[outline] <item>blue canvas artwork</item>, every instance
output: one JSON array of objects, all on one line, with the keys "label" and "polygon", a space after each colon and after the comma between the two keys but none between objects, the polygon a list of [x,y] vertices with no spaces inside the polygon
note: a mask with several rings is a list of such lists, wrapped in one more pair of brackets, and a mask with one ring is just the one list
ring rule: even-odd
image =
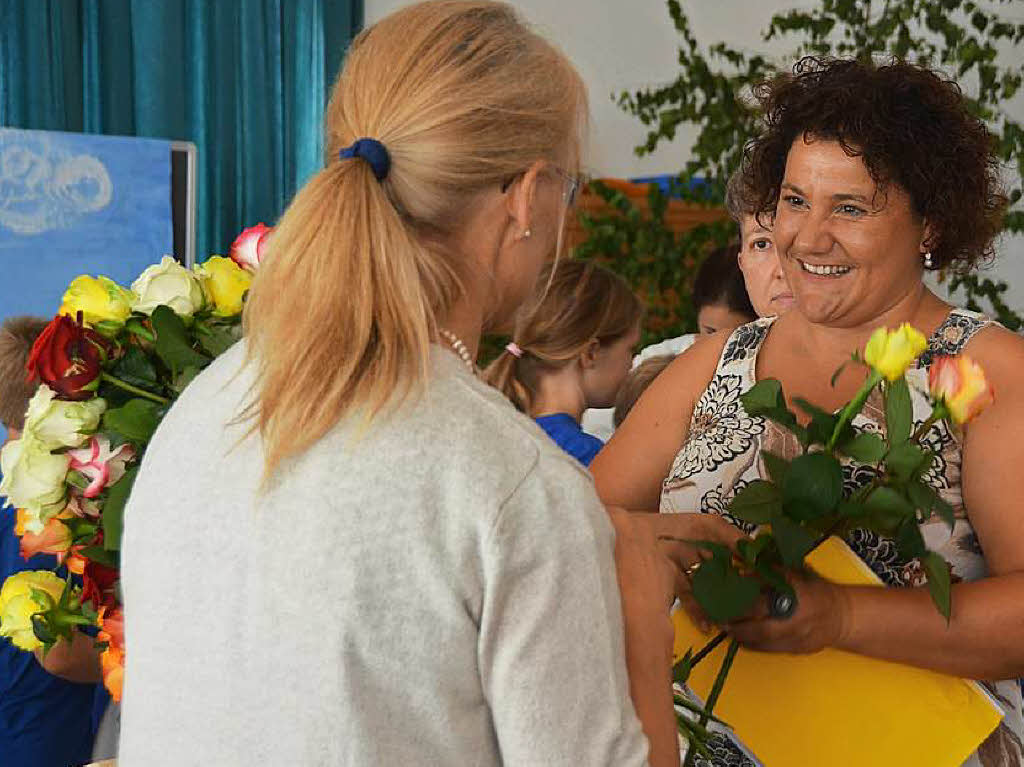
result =
[{"label": "blue canvas artwork", "polygon": [[171,199],[171,149],[169,141],[81,134],[0,129],[0,314],[0,319],[25,314],[53,317],[68,284],[79,274],[103,275],[128,286],[146,266],[172,252],[173,242]]}]

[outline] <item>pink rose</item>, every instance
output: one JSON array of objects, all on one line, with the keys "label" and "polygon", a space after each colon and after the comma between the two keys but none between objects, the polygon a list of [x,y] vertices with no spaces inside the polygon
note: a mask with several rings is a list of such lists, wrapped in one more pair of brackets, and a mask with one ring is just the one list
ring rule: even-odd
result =
[{"label": "pink rose", "polygon": [[273,230],[261,222],[256,225],[245,229],[241,232],[232,244],[229,253],[231,259],[239,266],[250,271],[255,271],[263,257],[266,249],[268,236]]},{"label": "pink rose", "polygon": [[89,446],[67,452],[71,459],[70,469],[79,472],[91,482],[82,495],[86,498],[95,498],[107,487],[117,482],[124,475],[126,463],[135,457],[134,449],[128,444],[122,445],[113,451],[106,436],[92,436]]}]

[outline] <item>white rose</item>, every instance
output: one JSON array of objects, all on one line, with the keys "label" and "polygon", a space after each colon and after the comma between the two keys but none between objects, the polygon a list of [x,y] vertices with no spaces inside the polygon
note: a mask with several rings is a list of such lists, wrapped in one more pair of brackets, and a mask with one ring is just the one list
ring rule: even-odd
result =
[{"label": "white rose", "polygon": [[25,418],[25,431],[31,433],[46,447],[51,450],[67,447],[79,447],[89,439],[89,435],[97,429],[102,415],[106,408],[106,400],[99,398],[77,402],[66,401],[55,399],[55,392],[45,385],[41,385],[30,401]]},{"label": "white rose", "polygon": [[25,510],[30,521],[26,526],[29,532],[41,533],[46,520],[60,512],[65,504],[66,487],[65,483],[71,458],[63,454],[52,454],[48,448],[30,433],[26,433],[19,439],[7,443],[0,452],[0,471],[4,475],[0,485],[0,495],[6,496],[5,506],[9,505]]},{"label": "white rose", "polygon": [[149,315],[160,305],[166,305],[181,317],[190,317],[204,306],[204,294],[199,280],[170,256],[164,256],[159,263],[146,268],[130,287],[137,297],[132,307],[134,311]]}]

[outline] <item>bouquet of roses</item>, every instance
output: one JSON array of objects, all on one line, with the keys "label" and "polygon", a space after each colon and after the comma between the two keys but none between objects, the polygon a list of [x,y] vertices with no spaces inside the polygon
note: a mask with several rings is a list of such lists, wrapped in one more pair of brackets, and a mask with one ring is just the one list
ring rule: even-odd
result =
[{"label": "bouquet of roses", "polygon": [[[869,368],[867,378],[850,402],[833,414],[799,398],[792,401],[810,418],[806,426],[799,423],[776,379],[760,381],[740,397],[748,415],[770,419],[794,434],[803,451],[790,461],[768,452],[762,453],[768,478],[750,482],[733,498],[728,511],[733,517],[759,526],[755,537],[741,540],[735,550],[710,542],[698,542],[707,555],[692,577],[693,596],[711,620],[722,625],[747,615],[757,599],[768,597],[771,614],[783,618],[796,608],[796,596],[784,572],[805,570],[805,557],[833,535],[841,536],[855,529],[868,529],[894,540],[902,559],[919,563],[935,606],[948,621],[951,607],[951,575],[945,558],[927,548],[919,526],[936,515],[953,529],[954,510],[925,479],[937,456],[925,439],[935,424],[944,419],[956,427],[966,423],[992,402],[994,395],[981,367],[964,355],[938,357],[930,364],[928,383],[931,412],[923,422],[915,424],[906,372],[928,345],[924,335],[906,323],[895,331],[877,328],[861,354],[855,353],[852,360]],[[691,744],[688,762],[707,749],[707,726],[738,647],[733,639],[704,708],[677,694],[676,705],[689,713],[678,716],[679,729]],[[853,422],[875,390],[880,390],[885,416],[885,435],[853,427]],[[696,653],[690,652],[674,666],[674,682],[684,684],[693,668],[727,637],[723,631]],[[843,487],[843,463],[868,467],[869,481],[857,487]]]},{"label": "bouquet of roses", "polygon": [[230,257],[214,256],[189,271],[169,256],[144,270],[128,289],[103,276],[78,276],[68,287],[57,315],[36,340],[27,365],[28,377],[41,383],[28,405],[22,437],[7,444],[0,453],[4,507],[15,508],[21,555],[26,559],[38,553],[53,554],[68,573],[65,579],[50,571],[22,571],[7,578],[0,589],[0,634],[24,651],[49,650],[59,639],[70,640],[79,626],[97,626],[104,683],[116,701],[120,699],[124,654],[123,613],[118,576],[123,511],[146,445],[171,404],[196,375],[240,338],[243,302],[266,244],[269,228],[261,224],[243,231],[231,246]]}]

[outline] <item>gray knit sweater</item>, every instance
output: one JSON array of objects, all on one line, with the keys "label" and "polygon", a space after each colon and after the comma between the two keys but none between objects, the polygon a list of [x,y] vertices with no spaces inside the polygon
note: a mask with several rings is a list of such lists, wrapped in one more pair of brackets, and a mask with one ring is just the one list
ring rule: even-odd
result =
[{"label": "gray knit sweater", "polygon": [[265,493],[256,492],[264,460],[259,440],[231,422],[253,383],[239,344],[193,382],[168,414],[150,445],[127,509],[123,559],[127,654],[120,763],[124,767],[268,765],[538,765],[641,765],[648,749],[628,694],[621,611],[613,561],[613,531],[587,474],[494,391],[472,377],[452,354],[435,348],[428,392],[367,432],[344,421],[283,470]]}]

